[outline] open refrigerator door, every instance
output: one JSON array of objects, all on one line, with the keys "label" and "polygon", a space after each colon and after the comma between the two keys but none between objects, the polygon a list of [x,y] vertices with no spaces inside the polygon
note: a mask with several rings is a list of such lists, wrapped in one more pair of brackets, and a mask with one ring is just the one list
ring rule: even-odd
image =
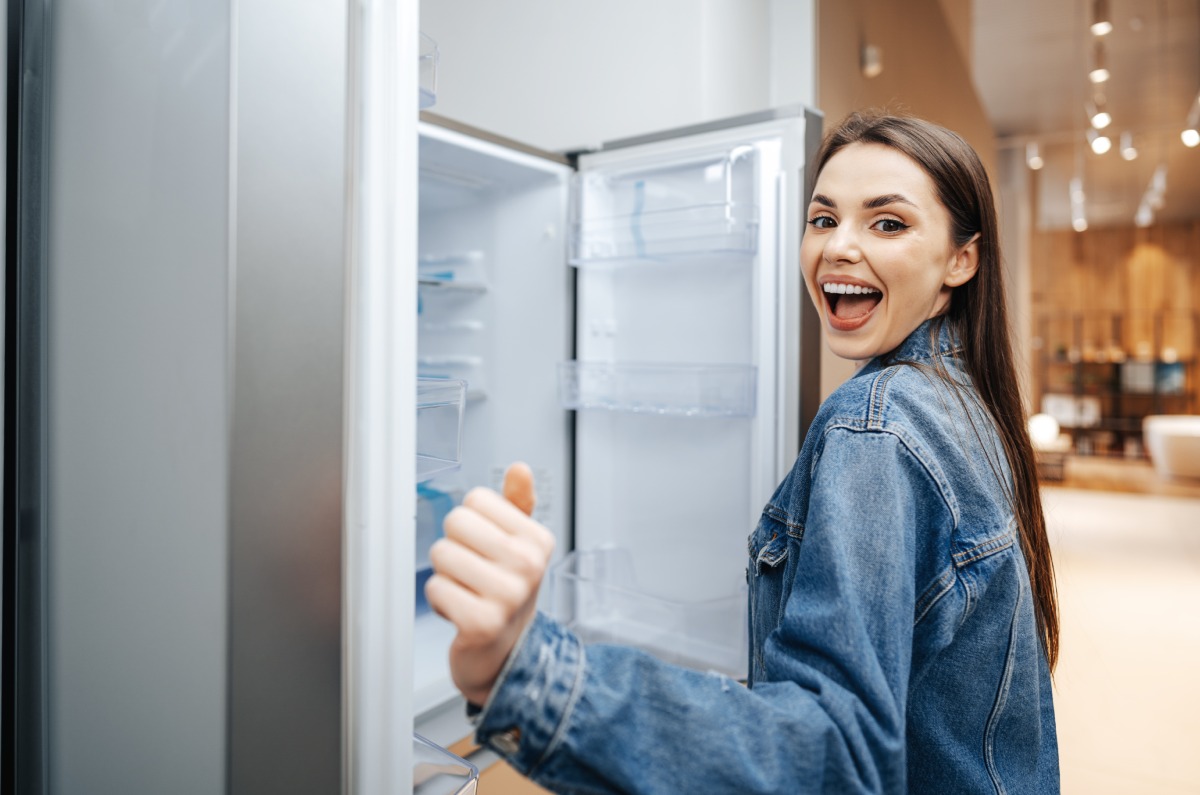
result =
[{"label": "open refrigerator door", "polygon": [[553,613],[587,641],[633,644],[672,662],[742,678],[746,669],[745,537],[798,449],[795,369],[799,366],[798,332],[789,319],[798,297],[797,274],[788,271],[798,248],[797,200],[805,153],[805,116],[785,115],[752,123],[610,147],[580,158],[571,259],[577,273],[576,358],[559,367],[560,402],[576,412],[576,494],[575,549],[553,572]]}]

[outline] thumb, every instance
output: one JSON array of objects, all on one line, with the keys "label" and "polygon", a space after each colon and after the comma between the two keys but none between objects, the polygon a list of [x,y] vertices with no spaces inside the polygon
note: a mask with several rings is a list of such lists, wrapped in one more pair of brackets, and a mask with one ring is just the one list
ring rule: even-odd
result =
[{"label": "thumb", "polygon": [[532,515],[536,502],[536,497],[533,474],[529,466],[522,462],[516,462],[509,467],[505,474],[503,486],[503,496],[526,514]]}]

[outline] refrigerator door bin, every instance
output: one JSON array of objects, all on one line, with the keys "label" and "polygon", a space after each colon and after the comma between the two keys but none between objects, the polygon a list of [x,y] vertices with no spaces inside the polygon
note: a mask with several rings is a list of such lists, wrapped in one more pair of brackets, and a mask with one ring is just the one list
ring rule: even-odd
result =
[{"label": "refrigerator door bin", "polygon": [[455,755],[418,734],[413,734],[413,795],[474,795],[477,790],[479,773],[475,765]]},{"label": "refrigerator door bin", "polygon": [[632,555],[628,549],[575,550],[555,567],[552,576],[552,615],[587,643],[615,643],[638,647],[665,661],[700,670],[714,670],[736,678],[745,677],[746,658],[745,594],[737,593],[721,598],[699,601],[685,601],[661,598],[639,586],[634,580]]},{"label": "refrigerator door bin", "polygon": [[597,409],[626,412],[693,417],[753,417],[755,410],[756,367],[746,365],[698,365],[667,363],[625,363],[570,361],[559,364],[559,393],[561,405],[570,410]]},{"label": "refrigerator door bin", "polygon": [[579,265],[598,262],[637,261],[709,255],[753,255],[757,249],[759,215],[756,191],[757,152],[754,147],[738,145],[714,155],[711,151],[701,157],[691,156],[665,163],[635,163],[616,168],[596,168],[581,176],[573,235],[572,264]]},{"label": "refrigerator door bin", "polygon": [[459,380],[431,378],[418,378],[417,416],[417,483],[425,482],[437,474],[459,468],[461,462],[461,444],[463,413],[466,391],[466,382]]},{"label": "refrigerator door bin", "polygon": [[758,216],[756,206],[730,203],[686,207],[591,220],[575,228],[573,265],[631,263],[680,258],[715,257],[754,254],[758,235]]},{"label": "refrigerator door bin", "polygon": [[419,40],[419,109],[431,108],[436,102],[438,61],[440,56],[437,42],[425,33],[420,33]]}]

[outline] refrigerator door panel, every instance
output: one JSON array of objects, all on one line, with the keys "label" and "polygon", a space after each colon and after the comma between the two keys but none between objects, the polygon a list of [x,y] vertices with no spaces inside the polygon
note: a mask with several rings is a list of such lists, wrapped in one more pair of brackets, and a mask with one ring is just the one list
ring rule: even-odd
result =
[{"label": "refrigerator door panel", "polygon": [[[560,400],[576,410],[576,551],[555,571],[554,611],[586,639],[629,642],[683,664],[744,676],[745,537],[798,450],[793,370],[799,366],[800,347],[785,314],[798,308],[799,195],[805,156],[805,116],[784,114],[750,123],[608,149],[581,157],[571,262],[577,268],[577,360],[560,367]],[[601,550],[621,550],[622,569],[583,562]],[[706,645],[697,642],[697,623],[706,624]]]},{"label": "refrigerator door panel", "polygon": [[[441,533],[441,519],[474,486],[487,485],[500,490],[507,465],[524,460],[535,472],[538,500],[535,516],[559,535],[559,549],[566,547],[569,500],[569,417],[556,400],[555,365],[567,356],[571,346],[572,274],[565,268],[570,166],[426,120],[420,126],[420,152],[418,262],[418,372],[421,377],[466,381],[466,401],[462,419],[461,466],[418,485],[414,713],[420,719],[457,697],[447,667],[448,648],[455,634],[451,625],[429,611],[421,589],[429,575],[428,548]],[[459,739],[430,736],[436,741]]]}]

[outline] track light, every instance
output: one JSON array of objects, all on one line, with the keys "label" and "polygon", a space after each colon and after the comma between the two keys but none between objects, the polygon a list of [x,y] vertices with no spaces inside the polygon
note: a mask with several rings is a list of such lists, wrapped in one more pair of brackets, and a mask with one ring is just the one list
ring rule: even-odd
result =
[{"label": "track light", "polygon": [[1111,123],[1112,119],[1111,114],[1106,110],[1103,98],[1099,97],[1095,104],[1088,107],[1089,116],[1092,126],[1098,130],[1103,129]]},{"label": "track light", "polygon": [[1138,152],[1134,145],[1132,132],[1128,131],[1123,131],[1120,136],[1120,141],[1119,145],[1122,158],[1127,161],[1131,161],[1137,158]]},{"label": "track light", "polygon": [[1087,130],[1087,138],[1092,151],[1096,154],[1101,155],[1106,153],[1111,149],[1112,143],[1110,139],[1106,136],[1101,134],[1094,129]]},{"label": "track light", "polygon": [[1084,208],[1085,198],[1081,178],[1077,176],[1071,178],[1069,182],[1069,189],[1073,229],[1077,232],[1084,232],[1088,227]]},{"label": "track light", "polygon": [[1195,100],[1190,107],[1185,125],[1185,129],[1181,132],[1181,139],[1186,146],[1193,148],[1200,144],[1200,94],[1198,94]]},{"label": "track light", "polygon": [[1107,0],[1094,0],[1092,8],[1092,16],[1091,31],[1093,35],[1099,37],[1104,36],[1111,32],[1113,28],[1109,7]]},{"label": "track light", "polygon": [[860,56],[860,67],[863,75],[867,78],[874,78],[883,72],[882,56],[882,51],[878,46],[864,43],[862,46]]},{"label": "track light", "polygon": [[1027,166],[1032,170],[1038,170],[1042,168],[1044,164],[1044,160],[1041,156],[1038,142],[1029,142],[1026,146],[1026,158]]},{"label": "track light", "polygon": [[1106,54],[1103,39],[1097,39],[1094,44],[1093,51],[1092,68],[1088,75],[1089,80],[1094,84],[1102,83],[1108,80],[1110,75],[1107,66]]}]

